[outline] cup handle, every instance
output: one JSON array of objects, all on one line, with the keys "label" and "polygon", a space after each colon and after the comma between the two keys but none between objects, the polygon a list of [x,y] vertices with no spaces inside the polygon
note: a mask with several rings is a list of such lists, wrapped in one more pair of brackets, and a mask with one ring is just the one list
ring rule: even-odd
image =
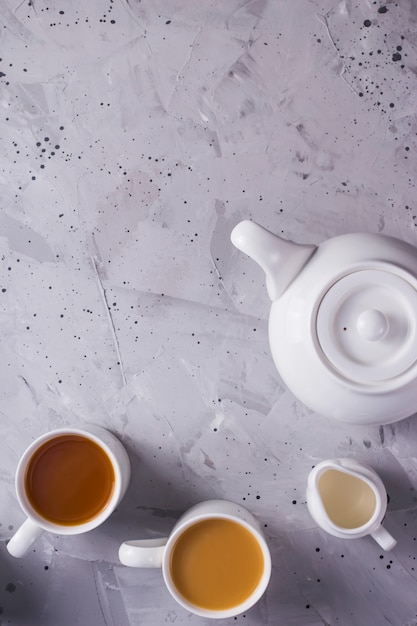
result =
[{"label": "cup handle", "polygon": [[376,542],[385,550],[388,551],[394,548],[397,542],[387,530],[381,525],[374,531],[370,534]]},{"label": "cup handle", "polygon": [[162,560],[168,538],[158,538],[160,539],[133,540],[122,543],[119,549],[119,559],[122,564],[130,567],[149,568],[157,568],[162,566]]},{"label": "cup handle", "polygon": [[43,533],[43,529],[29,519],[27,519],[19,528],[7,544],[7,551],[13,556],[17,558],[22,558],[28,553],[33,544],[39,536]]}]

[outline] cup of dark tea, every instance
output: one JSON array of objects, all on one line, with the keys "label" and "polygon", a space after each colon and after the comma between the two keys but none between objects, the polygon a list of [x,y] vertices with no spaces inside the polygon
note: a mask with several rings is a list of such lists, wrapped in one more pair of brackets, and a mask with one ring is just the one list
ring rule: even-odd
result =
[{"label": "cup of dark tea", "polygon": [[8,553],[19,558],[26,555],[37,538],[45,531],[61,535],[75,535],[89,531],[99,526],[109,517],[125,494],[130,478],[130,462],[126,451],[122,444],[112,433],[101,427],[91,424],[85,429],[65,428],[52,431],[41,436],[28,447],[19,461],[16,474],[15,485],[18,500],[27,518],[7,544]]}]

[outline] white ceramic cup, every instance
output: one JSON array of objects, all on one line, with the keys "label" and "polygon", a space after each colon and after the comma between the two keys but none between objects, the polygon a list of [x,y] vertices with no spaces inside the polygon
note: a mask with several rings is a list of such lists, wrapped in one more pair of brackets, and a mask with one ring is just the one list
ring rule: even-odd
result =
[{"label": "white ceramic cup", "polygon": [[[267,588],[271,574],[271,557],[266,541],[259,524],[253,515],[240,505],[224,500],[208,500],[200,503],[192,507],[181,516],[168,537],[157,539],[126,541],[120,546],[119,557],[122,564],[132,567],[144,568],[155,567],[162,567],[163,578],[169,591],[176,601],[183,607],[194,614],[208,618],[226,618],[235,616],[249,609],[261,598]],[[244,527],[256,540],[261,550],[263,558],[263,568],[259,581],[254,590],[243,602],[224,609],[211,609],[202,607],[190,602],[179,592],[174,583],[170,568],[171,557],[177,541],[185,531],[200,522],[212,519],[223,519],[232,521]],[[229,557],[225,554],[225,567]]]},{"label": "white ceramic cup", "polygon": [[[126,451],[122,444],[112,433],[101,427],[94,425],[88,425],[86,429],[70,428],[64,428],[51,431],[39,437],[26,449],[19,462],[16,473],[15,485],[18,500],[27,518],[7,544],[8,553],[19,558],[26,555],[37,538],[45,531],[60,535],[76,535],[92,530],[104,522],[114,510],[124,495],[128,486],[130,478],[130,462]],[[38,512],[34,508],[29,500],[25,485],[26,473],[30,462],[35,452],[45,443],[64,435],[77,435],[92,441],[102,449],[110,461],[114,474],[114,483],[111,495],[104,509],[92,519],[85,523],[74,525],[67,525],[55,523],[46,519]]]},{"label": "white ceramic cup", "polygon": [[384,484],[376,472],[367,466],[361,464],[353,459],[344,458],[321,461],[309,474],[306,495],[308,508],[312,517],[319,526],[331,535],[344,539],[353,539],[371,535],[376,542],[385,550],[391,550],[398,543],[382,525],[387,507],[387,496]]}]

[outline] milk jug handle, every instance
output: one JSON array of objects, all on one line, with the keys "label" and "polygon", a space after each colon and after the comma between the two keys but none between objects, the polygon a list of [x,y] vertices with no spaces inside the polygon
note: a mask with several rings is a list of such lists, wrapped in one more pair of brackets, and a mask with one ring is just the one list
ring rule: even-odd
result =
[{"label": "milk jug handle", "polygon": [[119,559],[122,564],[130,567],[149,568],[157,568],[162,566],[162,560],[168,538],[160,538],[158,539],[136,540],[132,540],[122,543],[119,549]]},{"label": "milk jug handle", "polygon": [[33,544],[43,532],[42,528],[31,520],[27,519],[19,528],[7,544],[7,551],[13,556],[17,558],[22,558],[28,553]]},{"label": "milk jug handle", "polygon": [[387,530],[381,525],[373,532],[371,534],[374,539],[384,550],[388,551],[394,548],[397,542]]}]

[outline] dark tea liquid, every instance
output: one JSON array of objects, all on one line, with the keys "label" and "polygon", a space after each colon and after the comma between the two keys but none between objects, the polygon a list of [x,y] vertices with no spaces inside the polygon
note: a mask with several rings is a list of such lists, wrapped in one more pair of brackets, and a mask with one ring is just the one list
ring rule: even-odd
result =
[{"label": "dark tea liquid", "polygon": [[112,463],[103,449],[93,441],[80,435],[66,434],[54,438],[46,442],[35,451],[29,463],[25,478],[25,487],[28,499],[36,512],[46,520],[55,524],[71,526],[88,522],[101,513],[111,498],[115,484],[115,477]]}]

